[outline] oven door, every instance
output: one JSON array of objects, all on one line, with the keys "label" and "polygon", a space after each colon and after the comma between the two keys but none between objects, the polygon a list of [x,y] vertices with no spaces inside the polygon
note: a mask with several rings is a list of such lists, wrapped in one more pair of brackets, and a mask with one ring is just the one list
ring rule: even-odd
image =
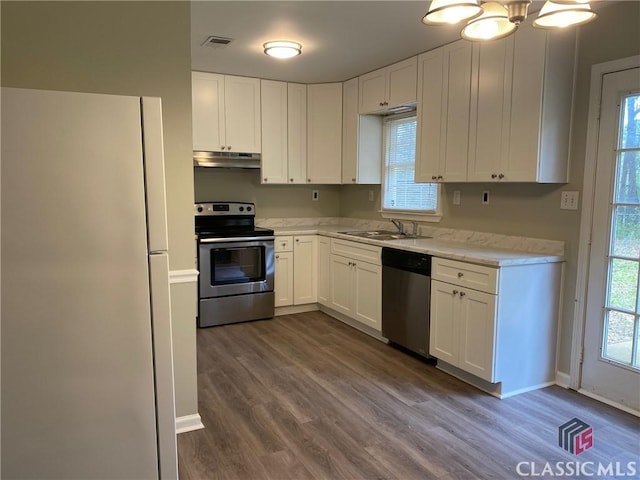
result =
[{"label": "oven door", "polygon": [[200,298],[211,298],[273,291],[274,283],[274,236],[265,237],[209,238],[199,240],[198,260],[200,275],[199,286]]}]

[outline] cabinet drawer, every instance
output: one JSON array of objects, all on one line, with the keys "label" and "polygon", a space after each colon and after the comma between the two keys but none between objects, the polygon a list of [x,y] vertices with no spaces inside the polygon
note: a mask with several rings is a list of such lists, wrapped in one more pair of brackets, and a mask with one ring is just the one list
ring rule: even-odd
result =
[{"label": "cabinet drawer", "polygon": [[360,260],[379,265],[381,264],[381,247],[379,247],[362,243],[342,240],[338,239],[332,239],[331,244],[331,253],[348,257],[356,260]]},{"label": "cabinet drawer", "polygon": [[495,268],[440,258],[433,258],[432,265],[432,278],[457,285],[493,294],[497,293],[498,269]]},{"label": "cabinet drawer", "polygon": [[274,244],[274,248],[275,252],[284,252],[293,250],[293,236],[276,236]]}]

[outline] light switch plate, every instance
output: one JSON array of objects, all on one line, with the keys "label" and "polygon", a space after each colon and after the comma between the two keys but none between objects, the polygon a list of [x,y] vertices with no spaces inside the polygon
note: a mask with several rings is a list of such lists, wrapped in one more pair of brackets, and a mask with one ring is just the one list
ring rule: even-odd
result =
[{"label": "light switch plate", "polygon": [[561,194],[561,204],[560,208],[567,210],[578,210],[579,204],[579,191],[562,191]]},{"label": "light switch plate", "polygon": [[490,195],[490,191],[483,191],[482,198],[482,204],[485,204],[483,205],[489,204]]},{"label": "light switch plate", "polygon": [[313,190],[312,193],[312,201],[318,201],[319,199],[319,191],[317,190]]},{"label": "light switch plate", "polygon": [[453,205],[460,205],[461,203],[461,192],[460,190],[456,190],[454,191],[453,192]]}]

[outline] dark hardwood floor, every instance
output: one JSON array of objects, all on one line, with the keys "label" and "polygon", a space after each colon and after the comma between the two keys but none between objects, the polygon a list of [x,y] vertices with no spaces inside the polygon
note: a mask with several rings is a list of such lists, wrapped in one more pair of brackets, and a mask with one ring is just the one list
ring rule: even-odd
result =
[{"label": "dark hardwood floor", "polygon": [[[517,465],[521,461],[520,473],[541,473],[546,463],[567,462],[620,462],[619,472],[628,473],[627,462],[634,461],[640,472],[640,419],[573,392],[556,386],[500,400],[482,392],[442,372],[435,367],[381,343],[321,313],[314,312],[255,322],[197,330],[199,411],[206,429],[178,435],[180,479],[403,479],[518,479]],[[558,446],[558,427],[576,416],[593,427],[594,447],[575,457]],[[584,478],[602,478],[608,475],[598,475]]]}]

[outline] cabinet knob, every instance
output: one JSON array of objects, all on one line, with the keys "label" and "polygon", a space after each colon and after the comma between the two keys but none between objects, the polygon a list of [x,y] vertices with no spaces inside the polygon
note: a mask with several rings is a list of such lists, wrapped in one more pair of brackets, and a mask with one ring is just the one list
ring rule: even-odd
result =
[{"label": "cabinet knob", "polygon": [[308,183],[311,183],[311,179],[309,177],[307,180]]},{"label": "cabinet knob", "polygon": [[295,180],[292,178],[290,178],[290,182],[293,182]]},{"label": "cabinet knob", "polygon": [[457,295],[459,292],[459,291],[454,289],[452,292],[453,295]]},{"label": "cabinet knob", "polygon": [[379,106],[382,106],[380,107],[384,106],[384,102],[379,102]]},{"label": "cabinet knob", "polygon": [[499,180],[500,179],[502,179],[506,176],[505,175],[501,173],[501,174],[498,175]]},{"label": "cabinet knob", "polygon": [[279,259],[279,255],[275,255],[275,258],[278,259]]},{"label": "cabinet knob", "polygon": [[388,104],[388,102],[384,101],[386,102],[383,102],[386,107]]},{"label": "cabinet knob", "polygon": [[264,182],[268,182],[268,179],[266,178],[264,178]]},{"label": "cabinet knob", "polygon": [[459,294],[459,295],[461,298],[465,296],[466,294],[466,293],[461,291]]},{"label": "cabinet knob", "polygon": [[352,178],[352,182],[355,183],[356,181],[356,179],[354,178]]},{"label": "cabinet knob", "polygon": [[491,174],[491,178],[493,179],[497,178],[497,174]]},{"label": "cabinet knob", "polygon": [[227,147],[223,145],[222,147],[221,145],[221,150],[225,150],[226,148]]},{"label": "cabinet knob", "polygon": [[431,179],[433,180],[437,180],[437,177],[436,176],[432,176]]},{"label": "cabinet knob", "polygon": [[443,180],[443,176],[438,176],[437,179],[439,180]]},{"label": "cabinet knob", "polygon": [[300,241],[297,237],[296,240],[296,242],[299,242]]},{"label": "cabinet knob", "polygon": [[463,277],[463,273],[462,272],[458,272],[458,275],[457,273],[458,278],[462,278]]},{"label": "cabinet knob", "polygon": [[230,150],[233,148],[230,146],[228,146],[227,149]]}]

